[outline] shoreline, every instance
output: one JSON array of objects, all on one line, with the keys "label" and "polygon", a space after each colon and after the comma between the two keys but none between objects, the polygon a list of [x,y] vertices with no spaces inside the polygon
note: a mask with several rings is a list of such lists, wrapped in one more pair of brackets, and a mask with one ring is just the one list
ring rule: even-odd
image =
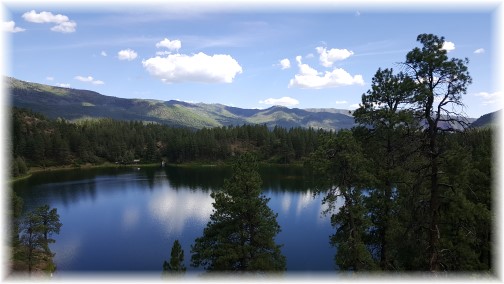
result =
[{"label": "shoreline", "polygon": [[[13,178],[9,178],[9,183],[14,183],[19,181],[28,179],[34,174],[44,172],[51,172],[84,169],[112,168],[124,168],[133,167],[139,168],[158,167],[162,167],[160,163],[129,164],[118,164],[107,162],[100,164],[93,164],[73,165],[53,166],[45,167],[46,168],[39,167],[30,167],[27,174]],[[178,163],[165,163],[165,168],[166,166],[175,167],[224,167],[230,164],[222,161],[218,161],[214,163],[195,162],[191,162],[176,164]],[[264,162],[259,162],[259,166],[268,166],[291,167],[302,167],[303,163],[296,162],[296,163],[283,164],[279,164]]]}]

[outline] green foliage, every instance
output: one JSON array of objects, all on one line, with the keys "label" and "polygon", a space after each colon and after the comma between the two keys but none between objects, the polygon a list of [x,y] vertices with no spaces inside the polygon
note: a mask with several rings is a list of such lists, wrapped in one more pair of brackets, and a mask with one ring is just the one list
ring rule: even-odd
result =
[{"label": "green foliage", "polygon": [[280,271],[285,270],[285,258],[281,253],[279,245],[275,244],[274,238],[280,231],[280,227],[276,221],[277,216],[267,205],[269,199],[261,194],[261,180],[257,170],[257,161],[253,155],[246,153],[236,158],[233,164],[232,177],[226,180],[222,191],[212,193],[214,210],[209,222],[204,230],[202,237],[197,238],[191,249],[192,254],[191,261],[192,266],[201,266],[210,271]]},{"label": "green foliage", "polygon": [[270,131],[265,125],[248,125],[195,130],[171,127],[151,123],[115,121],[110,119],[84,120],[74,123],[61,119],[51,120],[28,110],[13,108],[13,118],[12,153],[13,159],[11,171],[13,176],[25,174],[28,166],[78,165],[88,163],[101,163],[106,161],[121,164],[128,164],[138,159],[143,163],[158,163],[162,160],[174,163],[181,163],[195,161],[225,161],[234,155],[249,151],[257,153],[261,160],[280,163],[288,163],[301,160],[314,150],[319,142],[314,129],[293,128],[289,130],[277,127]]},{"label": "green foliage", "polygon": [[178,240],[175,240],[171,250],[171,257],[169,262],[165,261],[164,260],[163,267],[163,272],[166,274],[178,274],[183,273],[187,270],[184,264],[184,252]]},{"label": "green foliage", "polygon": [[243,109],[216,104],[194,104],[178,101],[169,101],[165,102],[157,100],[137,99],[129,99],[107,96],[91,91],[56,87],[27,82],[7,77],[6,84],[13,98],[13,106],[21,108],[28,108],[52,118],[62,118],[73,121],[88,118],[96,119],[107,118],[118,120],[152,122],[177,127],[185,127],[193,129],[234,126],[246,124],[264,124],[271,128],[277,126],[285,128],[308,127],[331,129],[349,128],[355,125],[353,118],[333,110],[311,110],[291,109],[283,107],[273,107],[264,110],[256,109]]},{"label": "green foliage", "polygon": [[452,122],[461,123],[457,113],[463,105],[461,96],[466,93],[467,87],[472,81],[467,68],[468,59],[448,59],[447,51],[443,49],[444,38],[429,34],[420,34],[416,40],[422,44],[422,48],[415,48],[406,55],[405,65],[410,76],[416,83],[416,93],[413,102],[421,116],[426,122],[425,139],[420,143],[424,145],[422,153],[427,160],[426,166],[430,169],[429,173],[430,183],[429,202],[427,218],[429,222],[429,266],[431,271],[437,271],[441,269],[442,262],[441,236],[442,226],[440,222],[441,212],[440,212],[447,186],[442,183],[442,177],[439,173],[439,165],[445,149],[442,145],[442,138],[440,134],[446,131],[439,126],[444,122]]},{"label": "green foliage", "polygon": [[[374,269],[376,265],[364,242],[366,235],[366,228],[370,227],[370,220],[363,203],[365,187],[372,179],[369,173],[370,164],[365,158],[362,148],[351,132],[347,130],[341,130],[334,137],[328,136],[325,143],[311,156],[311,166],[322,176],[318,185],[322,192],[326,194],[323,201],[327,206],[326,214],[331,213],[339,206],[338,211],[331,216],[331,225],[336,228],[336,232],[330,239],[330,243],[338,249],[335,259],[336,263],[340,269],[348,270],[367,270]],[[343,204],[338,204],[340,198]]]},{"label": "green foliage", "polygon": [[399,271],[423,270],[438,271],[492,271],[492,206],[491,192],[492,170],[492,128],[459,130],[453,126],[458,124],[464,126],[466,121],[457,111],[463,105],[461,99],[471,81],[467,68],[467,60],[449,59],[442,47],[444,38],[425,34],[419,36],[418,40],[423,46],[408,53],[404,65],[406,73],[393,74],[391,69],[379,69],[372,81],[371,89],[363,95],[360,107],[353,113],[360,126],[349,131],[322,134],[318,148],[311,156],[307,163],[317,174],[318,192],[326,195],[322,201],[329,205],[326,213],[332,213],[331,222],[336,231],[329,241],[338,249],[335,260],[341,270],[372,270],[377,269]]},{"label": "green foliage", "polygon": [[49,237],[54,233],[58,234],[62,225],[59,220],[56,208],[50,209],[48,205],[44,205],[39,207],[32,211],[27,213],[20,224],[20,245],[14,249],[21,251],[21,260],[25,263],[27,271],[30,273],[35,269],[44,269],[49,272],[53,272],[56,268],[51,258],[55,255],[49,250],[49,244],[55,241]]}]

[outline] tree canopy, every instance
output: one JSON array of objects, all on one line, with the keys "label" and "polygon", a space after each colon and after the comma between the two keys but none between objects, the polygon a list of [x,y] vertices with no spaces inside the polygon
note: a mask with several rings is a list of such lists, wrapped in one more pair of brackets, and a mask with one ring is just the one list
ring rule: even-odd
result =
[{"label": "tree canopy", "polygon": [[281,254],[280,245],[275,244],[275,236],[281,231],[276,219],[277,215],[267,205],[269,199],[261,194],[261,179],[257,171],[257,161],[253,155],[246,153],[234,159],[232,170],[232,177],[226,180],[222,191],[212,193],[214,210],[204,231],[202,237],[197,238],[191,249],[192,255],[191,264],[196,267],[201,266],[210,271],[250,271],[257,272],[285,270],[285,257]]}]

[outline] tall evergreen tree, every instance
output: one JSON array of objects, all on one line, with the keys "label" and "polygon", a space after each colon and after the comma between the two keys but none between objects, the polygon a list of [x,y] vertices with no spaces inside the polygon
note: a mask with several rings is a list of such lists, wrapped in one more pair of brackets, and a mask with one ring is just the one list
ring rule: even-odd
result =
[{"label": "tall evergreen tree", "polygon": [[467,87],[472,81],[467,68],[468,59],[449,59],[443,46],[445,42],[443,37],[430,34],[421,34],[416,39],[422,44],[421,48],[415,48],[406,55],[405,67],[408,74],[417,84],[417,93],[414,98],[413,104],[421,115],[419,119],[424,120],[426,124],[424,146],[424,154],[427,159],[430,170],[429,215],[429,267],[432,272],[440,270],[440,242],[441,236],[440,211],[444,191],[448,188],[440,182],[441,176],[439,165],[443,149],[440,143],[440,133],[453,130],[452,125],[457,124],[467,125],[466,121],[462,117],[462,95],[466,93]]},{"label": "tall evergreen tree", "polygon": [[[373,226],[370,230],[373,237],[370,241],[370,245],[377,247],[381,270],[396,269],[392,261],[396,259],[393,252],[394,248],[392,232],[394,231],[393,224],[397,222],[399,185],[407,182],[404,170],[415,149],[412,145],[417,144],[415,132],[418,128],[417,124],[414,118],[414,114],[409,105],[414,97],[416,87],[414,81],[403,73],[394,75],[392,69],[378,69],[372,80],[371,88],[367,93],[362,95],[362,102],[354,114],[355,120],[363,127],[356,132],[364,144],[373,146],[365,148],[367,157],[375,165],[372,170],[376,183],[372,185],[366,198],[366,207],[372,219]],[[410,190],[406,190],[407,195]]]},{"label": "tall evergreen tree", "polygon": [[163,270],[165,273],[174,274],[184,273],[186,270],[186,268],[184,264],[184,252],[179,242],[179,240],[175,240],[171,250],[171,255],[170,260],[169,262],[165,261],[164,260],[163,266]]},{"label": "tall evergreen tree", "polygon": [[334,137],[330,136],[323,138],[324,142],[311,157],[309,163],[319,177],[317,182],[318,192],[325,194],[323,201],[327,206],[326,214],[331,214],[331,225],[336,228],[336,233],[330,237],[330,243],[338,249],[335,260],[340,269],[358,271],[375,269],[376,265],[369,250],[366,246],[365,240],[370,223],[369,216],[365,209],[363,202],[365,186],[370,183],[372,178],[369,173],[369,163],[365,158],[361,147],[350,130],[340,130]]},{"label": "tall evergreen tree", "polygon": [[62,225],[59,220],[59,216],[57,213],[56,209],[50,209],[48,205],[43,205],[29,212],[24,218],[20,226],[21,228],[21,244],[25,250],[26,261],[29,273],[30,273],[36,264],[44,263],[47,269],[51,271],[55,269],[54,263],[52,262],[52,258],[54,255],[49,248],[49,244],[55,241],[49,237],[54,233],[59,233],[60,228]]},{"label": "tall evergreen tree", "polygon": [[48,243],[54,243],[54,239],[50,238],[52,234],[59,234],[62,224],[59,219],[59,215],[56,208],[50,208],[49,205],[44,205],[35,209],[34,214],[40,217],[41,224],[41,228],[46,246],[46,251],[49,252]]},{"label": "tall evergreen tree", "polygon": [[234,161],[232,168],[232,177],[226,180],[222,191],[212,193],[214,210],[209,222],[204,230],[202,237],[197,238],[191,249],[192,254],[191,265],[204,267],[207,271],[278,271],[285,270],[285,258],[281,253],[280,246],[276,244],[274,238],[281,231],[276,219],[277,215],[267,205],[269,199],[261,194],[261,179],[257,171],[257,160],[252,154],[243,154]]}]

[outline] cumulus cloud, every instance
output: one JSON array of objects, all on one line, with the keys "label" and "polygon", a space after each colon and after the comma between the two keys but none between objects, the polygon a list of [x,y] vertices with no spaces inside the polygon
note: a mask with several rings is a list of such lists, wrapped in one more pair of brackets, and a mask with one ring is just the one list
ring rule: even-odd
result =
[{"label": "cumulus cloud", "polygon": [[263,104],[272,105],[291,106],[298,105],[299,103],[299,101],[293,98],[289,97],[282,97],[277,99],[273,98],[269,98],[263,101],[259,101],[259,103]]},{"label": "cumulus cloud", "polygon": [[477,49],[473,52],[476,54],[480,54],[485,53],[485,49],[484,48],[481,48]]},{"label": "cumulus cloud", "polygon": [[282,70],[287,69],[291,67],[290,60],[286,58],[281,60],[280,61],[280,65]]},{"label": "cumulus cloud", "polygon": [[242,73],[242,68],[235,59],[228,55],[221,54],[209,55],[201,52],[193,55],[177,54],[171,54],[166,57],[162,57],[158,56],[141,61],[144,67],[150,74],[159,78],[166,83],[189,82],[220,83],[231,83],[237,74]]},{"label": "cumulus cloud", "polygon": [[172,41],[167,38],[164,38],[163,40],[155,44],[157,48],[163,48],[161,47],[167,48],[172,51],[174,50],[177,51],[181,48],[181,41],[179,40],[172,40]]},{"label": "cumulus cloud", "polygon": [[108,54],[104,51],[101,51],[100,55],[101,53],[101,57],[102,56],[106,57],[107,55]]},{"label": "cumulus cloud", "polygon": [[34,10],[24,13],[22,16],[26,21],[34,23],[56,23],[57,25],[51,28],[52,31],[64,33],[70,33],[75,32],[77,24],[73,21],[70,20],[67,16],[60,14],[55,15],[50,12],[45,11],[38,13]]},{"label": "cumulus cloud", "polygon": [[454,43],[449,41],[445,41],[443,44],[442,49],[447,50],[445,51],[449,52],[455,49],[455,45]]},{"label": "cumulus cloud", "polygon": [[345,104],[348,102],[346,101],[342,100],[344,101],[336,101],[335,104]]},{"label": "cumulus cloud", "polygon": [[498,91],[496,92],[490,93],[486,92],[482,92],[474,94],[475,96],[480,97],[483,99],[483,105],[490,105],[497,104],[501,105],[504,101],[504,94],[502,91]]},{"label": "cumulus cloud", "polygon": [[25,29],[24,28],[16,27],[14,21],[6,21],[8,22],[4,22],[3,27],[4,31],[7,32],[15,33],[25,31]]},{"label": "cumulus cloud", "polygon": [[130,49],[125,49],[127,50],[122,50],[118,52],[118,56],[119,60],[126,60],[131,61],[135,59],[138,55],[134,50]]},{"label": "cumulus cloud", "polygon": [[319,54],[319,59],[322,66],[327,67],[331,67],[335,61],[340,61],[345,59],[349,57],[354,54],[353,51],[350,51],[346,49],[332,49],[328,50],[324,47],[316,47],[316,50]]},{"label": "cumulus cloud", "polygon": [[51,76],[47,76],[46,79],[46,80],[51,81],[55,80],[53,79],[55,78]]},{"label": "cumulus cloud", "polygon": [[363,85],[364,81],[362,75],[357,75],[353,76],[341,68],[336,68],[331,71],[319,72],[313,68],[306,64],[302,63],[301,56],[297,56],[296,60],[298,64],[299,74],[296,74],[294,78],[290,80],[288,87],[297,87],[304,88],[319,89],[331,87],[335,87],[358,84]]},{"label": "cumulus cloud", "polygon": [[70,86],[70,84],[64,83],[58,83],[57,85],[60,87],[69,88]]},{"label": "cumulus cloud", "polygon": [[23,19],[24,19],[29,22],[38,23],[58,23],[58,24],[69,21],[69,19],[67,16],[59,14],[55,15],[50,12],[45,12],[45,11],[38,13],[34,10],[29,11],[31,12],[27,12],[22,15]]},{"label": "cumulus cloud", "polygon": [[91,83],[95,85],[103,85],[104,83],[104,82],[100,80],[96,80],[91,76],[83,77],[85,76],[75,76],[74,79],[75,79],[82,82],[87,82]]},{"label": "cumulus cloud", "polygon": [[76,28],[75,30],[77,24],[75,22],[71,21],[69,22],[64,22],[55,26],[51,28],[52,31],[64,33],[70,33],[75,32]]}]

